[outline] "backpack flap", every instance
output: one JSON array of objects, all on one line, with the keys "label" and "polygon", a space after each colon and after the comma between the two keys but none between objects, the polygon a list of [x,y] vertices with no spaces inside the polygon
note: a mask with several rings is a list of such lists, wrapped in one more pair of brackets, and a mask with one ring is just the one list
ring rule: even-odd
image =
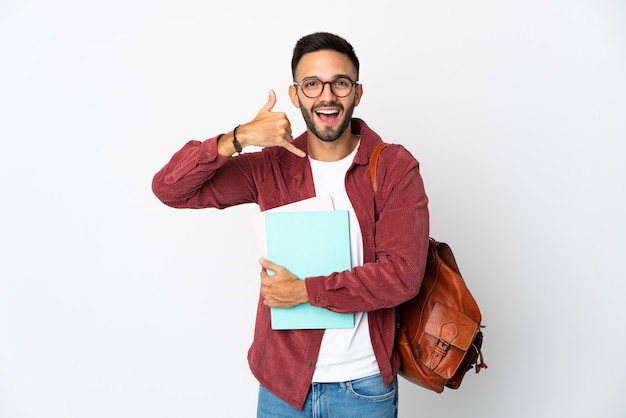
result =
[{"label": "backpack flap", "polygon": [[455,374],[472,344],[479,329],[479,324],[463,313],[448,307],[440,303],[436,303],[431,312],[424,327],[424,331],[417,346],[420,350],[417,354],[423,364],[447,380]]}]

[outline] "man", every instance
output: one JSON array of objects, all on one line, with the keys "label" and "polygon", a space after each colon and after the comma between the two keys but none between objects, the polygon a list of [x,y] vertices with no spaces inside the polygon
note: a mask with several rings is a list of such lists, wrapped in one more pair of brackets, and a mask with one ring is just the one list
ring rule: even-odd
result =
[{"label": "man", "polygon": [[[382,139],[362,121],[352,116],[363,95],[363,86],[358,83],[359,61],[352,47],[345,39],[330,33],[314,33],[300,39],[294,48],[292,60],[293,83],[289,88],[290,100],[301,111],[307,126],[307,131],[294,140],[286,114],[272,111],[277,99],[273,91],[255,118],[230,132],[202,141],[191,141],[184,145],[154,177],[152,190],[163,203],[176,208],[224,208],[239,204],[255,203],[265,210],[319,195],[330,194],[335,208],[349,210],[353,269],[323,277],[308,277],[301,281],[284,268],[261,258],[260,295],[254,337],[248,356],[250,369],[260,383],[257,417],[397,417],[399,355],[394,349],[395,321],[394,307],[418,293],[424,269],[429,235],[427,200],[417,160],[401,145],[390,145],[380,154],[376,207],[367,165],[374,149]],[[355,327],[350,329],[304,330],[271,330],[270,308],[294,306],[306,302],[338,313],[355,313]],[[264,147],[261,151],[233,155],[246,146]]]}]

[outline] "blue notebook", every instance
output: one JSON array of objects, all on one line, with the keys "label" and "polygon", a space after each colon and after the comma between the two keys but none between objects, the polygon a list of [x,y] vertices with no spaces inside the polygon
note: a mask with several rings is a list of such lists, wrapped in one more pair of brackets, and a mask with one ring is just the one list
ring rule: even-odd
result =
[{"label": "blue notebook", "polygon": [[[347,210],[323,210],[319,211],[303,211],[269,212],[265,213],[265,226],[267,250],[267,259],[284,267],[302,280],[307,277],[326,275],[351,269],[349,217]],[[309,329],[350,328],[354,327],[354,315],[337,313],[305,303],[291,308],[271,308],[271,317],[272,329],[282,330],[287,329]]]}]

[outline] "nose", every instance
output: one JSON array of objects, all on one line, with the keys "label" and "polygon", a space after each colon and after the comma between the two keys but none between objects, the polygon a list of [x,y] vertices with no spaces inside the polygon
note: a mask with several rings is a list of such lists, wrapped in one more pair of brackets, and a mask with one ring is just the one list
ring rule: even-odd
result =
[{"label": "nose", "polygon": [[[335,95],[333,91],[332,90],[332,82],[326,81],[328,82],[323,82],[322,90],[319,96],[319,98],[323,99],[328,97],[333,98]],[[326,89],[326,85],[328,85],[328,89]]]}]

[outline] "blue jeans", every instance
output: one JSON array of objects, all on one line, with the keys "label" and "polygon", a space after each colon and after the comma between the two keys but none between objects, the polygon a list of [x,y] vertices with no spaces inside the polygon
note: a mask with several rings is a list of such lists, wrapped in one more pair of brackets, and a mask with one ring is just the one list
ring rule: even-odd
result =
[{"label": "blue jeans", "polygon": [[301,411],[283,401],[268,391],[264,386],[260,386],[257,410],[257,418],[397,418],[398,404],[398,386],[397,377],[390,386],[385,386],[380,375],[375,375],[369,377],[338,383],[313,383],[307,397],[303,410]]}]

